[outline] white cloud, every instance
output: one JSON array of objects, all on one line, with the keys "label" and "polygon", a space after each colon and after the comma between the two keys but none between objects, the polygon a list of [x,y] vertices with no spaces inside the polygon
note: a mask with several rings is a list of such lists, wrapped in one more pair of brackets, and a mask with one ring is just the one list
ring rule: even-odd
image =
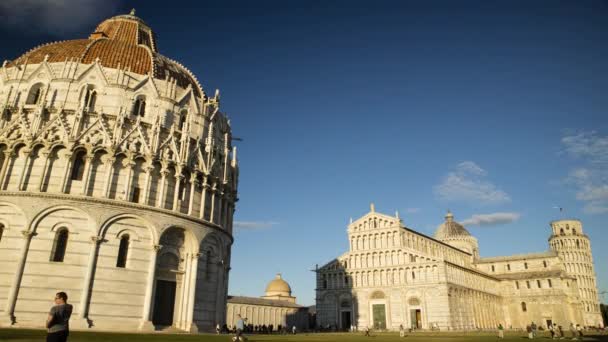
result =
[{"label": "white cloud", "polygon": [[608,163],[608,136],[600,136],[596,131],[591,131],[589,132],[582,132],[578,134],[563,137],[561,141],[564,146],[564,151],[568,154],[574,157],[586,159],[590,163]]},{"label": "white cloud", "polygon": [[485,179],[487,172],[472,161],[464,161],[457,165],[454,170],[448,173],[444,178],[442,182],[434,187],[434,192],[440,199],[448,201],[464,201],[473,203],[490,204],[495,204],[507,202],[511,200],[508,194],[498,188],[491,182]]},{"label": "white cloud", "polygon": [[271,228],[271,227],[279,224],[278,222],[268,221],[234,221],[233,226],[236,230],[256,230],[267,229]]},{"label": "white cloud", "polygon": [[474,214],[469,218],[462,221],[461,224],[465,225],[490,226],[512,223],[520,218],[520,214],[512,212],[495,212],[497,213],[485,214]]},{"label": "white cloud", "polygon": [[574,186],[575,190],[575,198],[583,203],[583,211],[590,214],[601,214],[608,213],[608,136],[603,136],[594,131],[589,131],[563,137],[561,141],[564,148],[563,152],[579,161],[582,165],[570,171],[566,179],[566,184],[570,184]]},{"label": "white cloud", "polygon": [[96,24],[103,19],[116,13],[117,8],[120,0],[0,0],[0,25],[13,29],[40,33],[44,33],[59,36],[90,27],[91,33]]}]

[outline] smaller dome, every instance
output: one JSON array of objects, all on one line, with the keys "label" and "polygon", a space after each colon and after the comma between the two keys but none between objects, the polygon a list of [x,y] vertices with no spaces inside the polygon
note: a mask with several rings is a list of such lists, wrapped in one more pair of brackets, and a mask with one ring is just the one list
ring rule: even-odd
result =
[{"label": "smaller dome", "polygon": [[275,295],[284,296],[291,296],[291,289],[289,285],[286,281],[282,279],[281,273],[278,273],[274,279],[267,285],[266,290],[266,296],[277,296]]},{"label": "smaller dome", "polygon": [[468,236],[472,235],[467,231],[465,227],[453,220],[453,215],[449,210],[445,217],[445,222],[439,225],[435,233],[434,238],[438,240],[442,240],[459,237]]}]

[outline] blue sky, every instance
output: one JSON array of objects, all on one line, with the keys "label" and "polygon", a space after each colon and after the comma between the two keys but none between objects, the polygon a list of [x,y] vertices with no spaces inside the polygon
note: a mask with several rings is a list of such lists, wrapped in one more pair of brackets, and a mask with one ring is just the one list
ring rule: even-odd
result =
[{"label": "blue sky", "polygon": [[[241,173],[236,220],[240,222],[235,238],[230,277],[230,294],[259,296],[276,272],[282,272],[301,304],[314,304],[314,268],[347,251],[346,226],[350,217],[356,218],[367,212],[372,201],[378,211],[392,215],[398,210],[406,225],[431,236],[448,208],[479,240],[482,257],[548,250],[549,221],[563,217],[580,218],[591,239],[600,290],[608,290],[607,243],[608,185],[608,1],[443,1],[421,2],[384,1],[366,2],[342,1],[204,1],[180,2],[163,9],[154,2],[139,2],[87,0],[75,5],[66,0],[38,1],[5,0],[0,6],[0,33],[3,43],[1,59],[12,59],[41,42],[85,37],[102,18],[132,9],[156,31],[161,52],[191,68],[209,94],[221,88],[223,111],[230,115],[239,150]],[[563,214],[553,206],[564,207]]]}]

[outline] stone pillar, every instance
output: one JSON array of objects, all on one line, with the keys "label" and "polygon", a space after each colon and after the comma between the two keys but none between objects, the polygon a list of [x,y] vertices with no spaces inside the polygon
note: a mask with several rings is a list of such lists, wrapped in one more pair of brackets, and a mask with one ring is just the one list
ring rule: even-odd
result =
[{"label": "stone pillar", "polygon": [[75,326],[82,328],[89,328],[90,326],[87,319],[88,318],[89,302],[93,281],[94,271],[95,271],[98,252],[99,245],[104,240],[97,236],[91,236],[90,243],[91,241],[91,248],[88,261],[87,271],[83,288],[80,301],[80,307],[77,321]]},{"label": "stone pillar", "polygon": [[112,179],[113,173],[113,165],[116,159],[115,157],[108,157],[106,160],[107,163],[105,169],[105,176],[104,189],[103,191],[104,197],[109,197]]},{"label": "stone pillar", "polygon": [[0,190],[4,190],[4,185],[6,181],[6,175],[10,161],[15,155],[14,151],[10,150],[12,151],[5,151],[3,152],[5,156],[2,167],[0,171]]},{"label": "stone pillar", "polygon": [[41,152],[45,160],[41,175],[39,181],[38,188],[41,193],[43,191],[44,183],[46,177],[49,171],[48,169],[49,165],[50,153],[52,153],[48,150],[46,150]]},{"label": "stone pillar", "polygon": [[181,279],[181,291],[179,292],[179,296],[177,308],[177,316],[174,325],[183,330],[187,330],[186,318],[187,320],[187,300],[190,296],[188,294],[190,290],[189,286],[191,269],[190,267],[191,263],[191,254],[186,254],[184,258],[184,273]]},{"label": "stone pillar", "polygon": [[129,159],[127,162],[127,173],[125,177],[126,177],[124,184],[124,196],[123,200],[128,201],[132,200],[131,199],[130,194],[131,196],[131,186],[133,175],[133,170],[135,166],[135,162],[133,160]]},{"label": "stone pillar", "polygon": [[164,168],[160,171],[161,175],[161,178],[159,191],[157,195],[157,200],[156,207],[162,208],[164,207],[165,199],[165,188],[166,178],[168,174],[168,169]]},{"label": "stone pillar", "polygon": [[154,168],[153,166],[148,166],[146,167],[145,168],[145,174],[146,172],[145,179],[144,183],[145,181],[143,192],[144,203],[142,204],[148,205],[149,201],[149,197],[151,182],[151,174]]},{"label": "stone pillar", "polygon": [[186,330],[192,333],[198,333],[198,328],[196,324],[195,325],[193,319],[195,304],[196,296],[196,288],[198,269],[198,261],[201,254],[200,253],[196,253],[191,256],[192,261],[190,266],[189,287],[190,289],[188,294],[186,324]]},{"label": "stone pillar", "polygon": [[181,174],[181,170],[176,170],[175,177],[175,187],[173,197],[172,210],[175,211],[179,211],[180,209],[180,191],[182,183],[183,178],[185,177]]},{"label": "stone pillar", "polygon": [[151,311],[153,298],[155,278],[157,254],[161,247],[160,245],[154,245],[151,250],[148,270],[148,274],[146,288],[145,292],[142,316],[139,327],[139,330],[154,331],[154,326],[152,322]]},{"label": "stone pillar", "polygon": [[32,157],[31,155],[32,149],[27,148],[23,148],[23,153],[25,157],[24,164],[22,170],[20,171],[19,180],[17,186],[19,191],[21,191],[25,190],[25,183],[24,185],[26,171],[31,163],[32,161]]},{"label": "stone pillar", "polygon": [[2,318],[3,323],[8,323],[5,325],[11,325],[15,323],[15,319],[14,312],[22,279],[30,244],[32,237],[36,235],[36,233],[31,231],[22,231],[23,238],[24,238],[19,260],[13,281],[9,290],[9,294],[6,303],[5,313],[7,316]]},{"label": "stone pillar", "polygon": [[84,171],[82,187],[81,193],[82,195],[86,195],[88,189],[87,189],[93,165],[94,158],[94,154],[88,154],[85,159],[85,171]]},{"label": "stone pillar", "polygon": [[208,184],[207,183],[207,177],[203,175],[203,182],[201,194],[200,209],[199,218],[204,220],[205,216],[205,209],[207,193]]},{"label": "stone pillar", "polygon": [[218,189],[219,191],[218,210],[217,224],[220,225],[224,224],[223,220],[222,219],[223,217],[222,212],[223,208],[222,205],[223,199],[223,195],[224,193],[222,189]]},{"label": "stone pillar", "polygon": [[193,215],[194,205],[195,192],[198,184],[198,180],[195,172],[191,174],[190,181],[190,194],[188,210],[188,215]]},{"label": "stone pillar", "polygon": [[211,190],[212,193],[211,200],[210,217],[209,222],[214,223],[215,223],[215,197],[217,189],[215,183],[213,187]]},{"label": "stone pillar", "polygon": [[69,152],[65,154],[66,162],[66,164],[64,168],[61,186],[61,190],[59,190],[63,193],[67,193],[67,189],[68,181],[70,176],[70,172],[72,164],[72,160],[71,158],[73,154]]}]

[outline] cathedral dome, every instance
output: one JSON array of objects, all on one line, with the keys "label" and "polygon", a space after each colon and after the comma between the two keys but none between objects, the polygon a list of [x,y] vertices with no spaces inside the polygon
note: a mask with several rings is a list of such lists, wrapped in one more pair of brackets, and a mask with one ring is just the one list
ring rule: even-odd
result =
[{"label": "cathedral dome", "polygon": [[14,60],[7,63],[8,67],[29,64],[38,64],[44,61],[51,63],[62,63],[68,61],[74,61],[84,64],[91,64],[98,62],[104,67],[123,70],[143,75],[150,75],[155,78],[163,80],[169,78],[174,79],[179,86],[186,88],[190,85],[199,97],[203,90],[193,74],[182,65],[158,53],[157,43],[154,33],[132,10],[131,14],[112,17],[101,22],[87,39],[79,39],[48,43],[35,47]]},{"label": "cathedral dome", "polygon": [[435,239],[439,240],[443,240],[453,238],[463,237],[472,235],[467,231],[465,227],[453,220],[453,214],[449,210],[445,217],[445,222],[439,225],[434,235]]},{"label": "cathedral dome", "polygon": [[266,296],[277,296],[275,295],[284,296],[291,296],[291,289],[288,283],[282,279],[281,273],[277,274],[275,279],[274,279],[267,285],[266,290]]}]

